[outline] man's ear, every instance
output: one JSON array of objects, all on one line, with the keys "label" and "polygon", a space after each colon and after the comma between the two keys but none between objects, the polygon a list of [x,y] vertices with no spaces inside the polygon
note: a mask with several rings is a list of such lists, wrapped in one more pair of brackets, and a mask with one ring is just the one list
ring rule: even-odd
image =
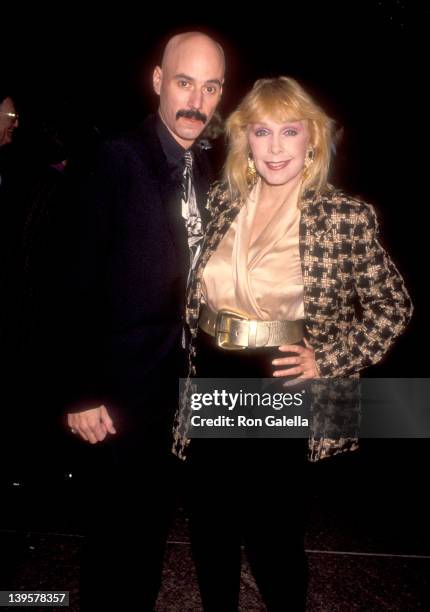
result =
[{"label": "man's ear", "polygon": [[153,73],[153,87],[155,92],[159,95],[160,95],[162,79],[162,71],[161,67],[157,66],[156,66]]},{"label": "man's ear", "polygon": [[225,81],[225,78],[222,78],[221,83],[220,93],[220,97],[222,97]]}]

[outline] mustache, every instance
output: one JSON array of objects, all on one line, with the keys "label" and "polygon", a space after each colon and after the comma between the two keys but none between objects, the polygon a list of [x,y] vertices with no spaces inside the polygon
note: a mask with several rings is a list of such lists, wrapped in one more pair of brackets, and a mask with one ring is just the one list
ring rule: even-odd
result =
[{"label": "mustache", "polygon": [[176,115],[176,119],[179,119],[181,117],[189,118],[189,119],[193,118],[200,121],[204,124],[206,124],[207,120],[207,116],[203,113],[199,112],[201,111],[195,110],[190,109],[188,110],[179,110]]}]

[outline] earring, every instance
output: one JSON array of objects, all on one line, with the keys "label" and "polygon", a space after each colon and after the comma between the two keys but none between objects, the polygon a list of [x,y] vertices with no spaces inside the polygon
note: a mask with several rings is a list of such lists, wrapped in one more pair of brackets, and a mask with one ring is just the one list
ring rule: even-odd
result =
[{"label": "earring", "polygon": [[308,170],[314,161],[315,157],[315,151],[313,147],[310,147],[307,151],[306,157],[305,158],[304,165],[305,171]]},{"label": "earring", "polygon": [[250,188],[252,188],[258,180],[258,176],[256,168],[255,163],[251,155],[248,155],[247,170],[247,181]]}]

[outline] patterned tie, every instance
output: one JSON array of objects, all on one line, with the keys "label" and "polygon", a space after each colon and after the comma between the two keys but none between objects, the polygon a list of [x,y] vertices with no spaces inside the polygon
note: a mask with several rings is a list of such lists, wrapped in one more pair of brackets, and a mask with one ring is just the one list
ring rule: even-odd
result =
[{"label": "patterned tie", "polygon": [[[182,196],[181,200],[182,210],[182,216],[185,222],[187,234],[189,250],[190,264],[187,280],[187,290],[188,292],[193,271],[195,267],[200,253],[203,236],[201,219],[196,201],[195,192],[192,180],[192,171],[193,157],[191,151],[187,150],[184,155],[184,160],[185,164],[183,172],[182,183]],[[186,333],[184,328],[182,334],[182,346],[185,350],[186,344]]]},{"label": "patterned tie", "polygon": [[192,171],[193,157],[191,151],[187,150],[184,155],[185,168],[184,166],[182,186],[183,187],[182,200],[182,216],[185,220],[190,254],[190,269],[187,284],[188,289],[190,279],[200,253],[201,243],[203,237],[202,224],[201,219],[197,205],[194,188],[192,180]]}]

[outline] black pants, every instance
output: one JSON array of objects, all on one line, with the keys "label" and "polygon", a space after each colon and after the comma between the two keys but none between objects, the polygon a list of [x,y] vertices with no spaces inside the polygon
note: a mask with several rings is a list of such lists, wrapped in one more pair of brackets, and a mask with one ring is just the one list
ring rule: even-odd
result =
[{"label": "black pants", "polygon": [[137,418],[133,423],[133,416],[123,412],[123,420],[128,422],[126,430],[116,418],[117,435],[102,443],[84,448],[87,459],[81,468],[85,485],[81,495],[85,518],[84,523],[86,527],[81,565],[81,612],[136,610],[148,612],[153,610],[160,586],[165,544],[175,500],[175,487],[178,481],[177,470],[182,467],[170,451],[170,423],[143,423]]},{"label": "black pants", "polygon": [[[205,612],[219,611],[228,612],[238,610],[241,557],[241,546],[243,542],[254,577],[268,611],[305,610],[307,566],[303,543],[306,511],[306,441],[302,439],[194,439],[191,444],[188,472],[188,502],[192,548]],[[201,332],[197,349],[197,377],[269,377],[272,371],[271,360],[280,353],[276,348],[269,348],[241,351],[225,351],[214,346],[210,337]]]}]

